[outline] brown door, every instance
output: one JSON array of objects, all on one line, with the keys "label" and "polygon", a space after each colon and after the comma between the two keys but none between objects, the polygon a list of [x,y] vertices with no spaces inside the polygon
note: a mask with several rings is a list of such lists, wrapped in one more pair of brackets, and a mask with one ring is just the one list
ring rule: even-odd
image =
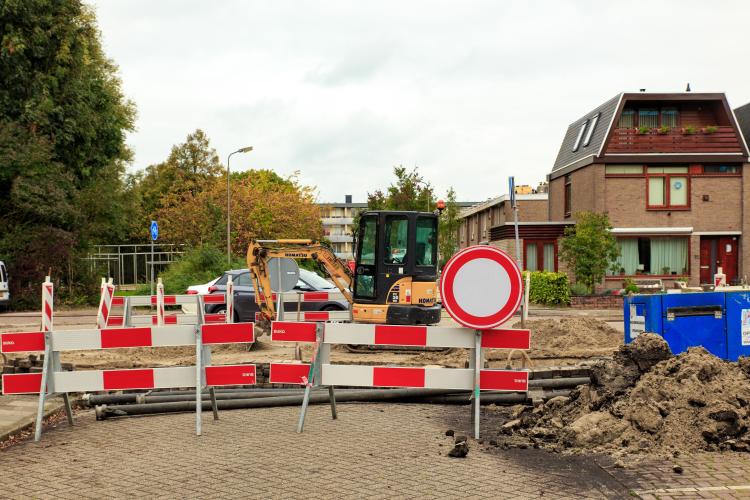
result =
[{"label": "brown door", "polygon": [[718,267],[721,267],[726,277],[728,285],[735,282],[737,278],[738,268],[739,241],[737,236],[728,236],[724,237],[701,237],[700,248],[700,283],[712,283],[714,274],[718,271]]}]

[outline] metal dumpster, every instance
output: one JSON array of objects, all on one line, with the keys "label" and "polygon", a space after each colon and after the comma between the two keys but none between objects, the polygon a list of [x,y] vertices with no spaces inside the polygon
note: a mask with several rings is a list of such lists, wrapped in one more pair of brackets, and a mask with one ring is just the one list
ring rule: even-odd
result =
[{"label": "metal dumpster", "polygon": [[662,295],[663,330],[661,332],[673,353],[677,354],[686,351],[689,347],[701,346],[713,354],[724,359],[728,357],[725,300],[727,294],[723,292],[710,292],[706,293],[687,293]]},{"label": "metal dumpster", "polygon": [[737,360],[739,356],[750,356],[750,291],[738,291],[734,292],[726,292],[726,319],[728,354],[728,359],[733,361]]},{"label": "metal dumpster", "polygon": [[662,334],[662,294],[649,294],[647,295],[638,295],[626,296],[624,299],[624,342],[628,343],[635,339],[640,333],[649,332]]}]

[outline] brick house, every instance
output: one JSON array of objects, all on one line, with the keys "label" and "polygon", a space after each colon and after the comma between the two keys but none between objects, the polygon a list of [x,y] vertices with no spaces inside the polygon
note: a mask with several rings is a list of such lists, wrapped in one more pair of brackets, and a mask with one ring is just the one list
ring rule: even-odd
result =
[{"label": "brick house", "polygon": [[[718,267],[722,267],[731,283],[750,275],[750,245],[743,245],[742,234],[750,234],[750,176],[747,145],[744,138],[750,136],[750,103],[732,112],[724,93],[620,93],[569,125],[551,172],[547,177],[549,194],[530,200],[518,195],[523,267],[530,270],[550,270],[567,271],[558,259],[558,245],[566,227],[575,224],[575,214],[581,210],[608,213],[622,255],[602,285],[606,288],[620,288],[626,278],[660,278],[669,286],[677,279],[687,279],[690,285],[710,282]],[[513,216],[505,195],[463,211],[459,240],[461,247],[483,243],[498,246],[515,255]],[[546,205],[546,214],[539,211]]]},{"label": "brick house", "polygon": [[[558,239],[563,233],[565,226],[573,223],[548,222],[548,195],[544,184],[529,194],[515,194],[519,211],[519,231],[522,265],[524,269],[557,271],[561,269],[557,256]],[[460,214],[461,222],[458,239],[460,248],[480,244],[489,244],[505,250],[512,256],[516,255],[515,244],[514,215],[508,195],[502,195],[465,209]]]},{"label": "brick house", "polygon": [[749,190],[748,149],[737,121],[723,93],[622,93],[584,115],[569,126],[548,179],[549,185],[548,220],[574,224],[577,211],[607,212],[622,252],[615,271],[605,279],[605,288],[618,288],[627,277],[657,277],[668,282],[683,278],[693,285],[710,282],[718,266],[722,267],[729,281],[738,281],[750,268],[750,245],[742,245],[742,233],[750,234],[750,197],[744,196]]}]

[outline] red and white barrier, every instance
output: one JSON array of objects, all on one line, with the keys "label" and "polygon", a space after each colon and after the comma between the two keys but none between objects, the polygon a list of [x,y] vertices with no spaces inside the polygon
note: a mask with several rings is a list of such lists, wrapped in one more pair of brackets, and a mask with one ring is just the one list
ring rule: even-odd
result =
[{"label": "red and white barrier", "polygon": [[42,286],[42,331],[51,331],[53,327],[54,305],[53,297],[54,299],[53,284],[48,276],[47,276]]},{"label": "red and white barrier", "polygon": [[[324,328],[316,323],[304,322],[274,321],[271,328],[272,341],[322,343],[311,363],[271,363],[270,382],[275,383],[310,385],[320,385],[332,388],[336,386],[414,388],[457,390],[467,390],[473,393],[473,417],[475,421],[475,436],[479,435],[479,400],[481,391],[503,391],[528,392],[528,372],[520,370],[483,369],[483,348],[530,349],[530,330],[498,329],[478,331],[465,328],[446,327],[382,325],[342,323],[325,323]],[[472,350],[469,368],[402,367],[394,366],[335,365],[330,362],[330,346],[336,344],[350,344],[359,345],[463,348]],[[303,428],[305,401],[297,431]]]},{"label": "red and white barrier", "polygon": [[[242,365],[210,366],[210,346],[215,344],[254,343],[254,323],[230,323],[200,324],[203,315],[198,315],[199,324],[188,325],[104,328],[58,331],[53,328],[52,284],[47,280],[43,285],[43,316],[50,319],[44,326],[47,331],[6,333],[0,334],[0,353],[45,351],[42,373],[22,374],[6,374],[2,376],[3,394],[39,393],[39,404],[36,423],[35,440],[39,441],[45,400],[48,395],[62,393],[65,397],[68,420],[72,425],[72,414],[67,396],[68,392],[92,392],[105,390],[150,389],[185,387],[208,387],[211,392],[215,418],[219,418],[212,387],[228,385],[251,385],[256,383],[256,368],[254,364]],[[60,352],[80,350],[176,346],[196,346],[196,365],[191,367],[149,368],[125,370],[96,370],[63,372],[59,360]],[[100,309],[102,321],[107,322],[113,301],[107,283],[103,283]],[[201,391],[196,391],[196,434],[201,435]],[[162,305],[167,301],[160,286],[156,305]],[[204,307],[203,296],[192,296],[201,312]],[[164,323],[163,311],[157,306],[157,322]]]}]

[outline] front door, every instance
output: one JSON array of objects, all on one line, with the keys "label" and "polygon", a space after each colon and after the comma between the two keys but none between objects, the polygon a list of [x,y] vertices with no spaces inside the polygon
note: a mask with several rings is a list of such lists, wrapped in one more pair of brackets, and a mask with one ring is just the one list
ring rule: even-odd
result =
[{"label": "front door", "polygon": [[730,284],[736,281],[738,272],[739,237],[735,236],[703,237],[702,235],[700,243],[700,280],[701,284],[708,283],[713,283],[713,277],[720,266],[726,275],[727,283]]}]

